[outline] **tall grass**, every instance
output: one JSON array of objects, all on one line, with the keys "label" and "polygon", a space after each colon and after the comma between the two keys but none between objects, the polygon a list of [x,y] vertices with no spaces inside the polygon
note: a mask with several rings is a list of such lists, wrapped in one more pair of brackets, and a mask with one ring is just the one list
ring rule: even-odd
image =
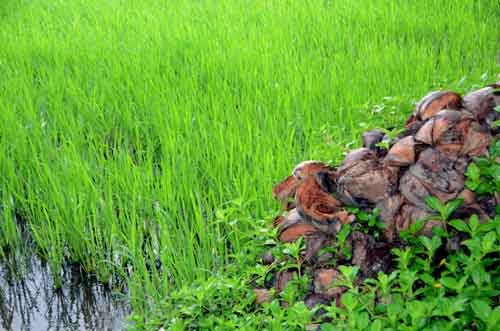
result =
[{"label": "tall grass", "polygon": [[266,217],[276,207],[270,196],[270,188],[298,161],[311,158],[336,159],[346,145],[358,140],[357,135],[367,125],[397,122],[410,112],[411,104],[392,100],[397,107],[378,107],[376,113],[366,106],[394,96],[417,97],[434,88],[454,86],[460,90],[474,82],[492,80],[498,72],[500,6],[497,1],[398,1],[277,1],[243,0],[159,1],[95,0],[51,1],[5,0],[0,2],[0,191],[1,203],[0,246],[14,248],[22,241],[14,213],[27,224],[41,254],[47,258],[56,276],[65,260],[80,263],[85,270],[96,273],[104,282],[118,277],[129,279],[135,308],[148,300],[166,296],[170,287],[204,277],[227,260],[231,250],[239,250],[245,227],[238,219]]}]

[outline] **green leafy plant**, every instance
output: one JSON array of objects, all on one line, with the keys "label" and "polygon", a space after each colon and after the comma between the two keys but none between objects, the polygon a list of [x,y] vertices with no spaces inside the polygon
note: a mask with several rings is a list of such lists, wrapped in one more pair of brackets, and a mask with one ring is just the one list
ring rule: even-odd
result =
[{"label": "green leafy plant", "polygon": [[347,241],[348,237],[351,232],[352,228],[350,224],[342,225],[341,229],[336,235],[336,239],[331,246],[322,248],[318,253],[319,257],[325,254],[331,254],[332,258],[330,260],[330,264],[334,266],[338,259],[350,259],[352,254],[352,247],[349,245],[347,245]]},{"label": "green leafy plant", "polygon": [[[337,258],[350,259],[350,248],[347,244],[349,235],[357,226],[372,234],[380,229],[377,209],[373,214],[358,210],[349,210],[357,215],[358,225],[343,225],[333,245],[323,249],[322,253],[333,253],[332,263],[340,270],[341,277],[334,285],[346,287],[346,291],[341,297],[342,308],[336,305],[318,306],[311,310],[307,308],[302,300],[310,288],[311,278],[303,264],[302,253],[305,247],[302,238],[293,243],[280,243],[274,239],[275,231],[261,231],[258,226],[252,227],[248,237],[253,242],[245,253],[233,256],[238,263],[227,266],[224,276],[215,276],[195,287],[187,287],[181,291],[175,291],[171,300],[160,306],[157,316],[149,321],[136,321],[137,325],[147,329],[162,327],[166,330],[196,330],[200,329],[229,330],[235,329],[302,330],[312,323],[319,324],[321,330],[456,330],[473,329],[495,331],[500,319],[500,309],[495,306],[500,290],[500,269],[493,267],[500,262],[500,216],[482,223],[476,214],[467,219],[453,219],[453,215],[463,202],[459,199],[442,204],[436,197],[428,197],[427,204],[435,212],[429,219],[441,221],[445,230],[435,232],[432,237],[420,236],[420,232],[428,219],[423,219],[414,223],[402,235],[406,242],[403,246],[391,250],[397,264],[390,274],[379,273],[375,279],[367,279],[361,284],[357,281],[360,271],[359,267],[350,265],[336,265]],[[298,272],[279,295],[270,290],[269,301],[260,305],[254,305],[255,294],[251,291],[255,284],[263,285],[272,272],[291,269]],[[254,260],[263,250],[271,248],[276,261],[270,265],[255,265]],[[436,259],[439,251],[460,233],[459,250],[450,251],[444,258]],[[330,318],[329,322],[324,322],[324,318]]]},{"label": "green leafy plant", "polygon": [[467,179],[465,183],[466,186],[480,195],[495,193],[500,192],[500,163],[496,161],[500,154],[500,140],[494,140],[489,149],[490,155],[489,157],[479,157],[474,159],[474,162],[470,163],[465,173]]},{"label": "green leafy plant", "polygon": [[364,211],[355,207],[348,207],[347,210],[356,216],[356,222],[353,229],[359,231],[373,235],[377,239],[380,235],[381,230],[385,229],[385,225],[380,218],[380,209],[374,207],[370,212]]}]

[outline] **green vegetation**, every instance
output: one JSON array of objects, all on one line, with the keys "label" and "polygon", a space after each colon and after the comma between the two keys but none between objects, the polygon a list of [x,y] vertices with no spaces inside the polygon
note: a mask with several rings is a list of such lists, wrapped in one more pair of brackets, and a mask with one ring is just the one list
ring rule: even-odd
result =
[{"label": "green vegetation", "polygon": [[[300,267],[295,264],[299,259],[300,240],[292,244],[286,244],[276,241],[273,233],[260,231],[265,224],[256,224],[249,248],[236,256],[235,263],[230,265],[220,274],[189,286],[185,286],[173,292],[170,300],[160,305],[154,315],[145,323],[139,316],[137,327],[155,330],[162,327],[166,330],[303,330],[314,324],[322,331],[343,330],[362,330],[371,331],[394,330],[408,331],[413,330],[497,330],[500,323],[500,308],[499,304],[500,284],[498,280],[500,276],[500,215],[486,223],[481,223],[475,214],[467,220],[449,219],[463,201],[455,200],[443,205],[431,197],[428,201],[429,206],[435,210],[444,224],[450,226],[446,232],[435,226],[433,238],[417,235],[424,223],[419,221],[406,233],[407,245],[391,250],[398,264],[391,274],[379,273],[376,279],[369,278],[357,286],[355,281],[359,270],[357,266],[338,266],[343,278],[335,282],[334,286],[344,286],[349,290],[341,296],[342,309],[335,305],[317,306],[310,312],[303,301],[311,275],[305,274],[289,283],[283,292],[278,294],[272,293],[269,301],[261,305],[254,305],[255,295],[253,288],[263,286],[274,269],[284,270],[295,266],[300,272]],[[267,266],[255,263],[271,246],[276,263]],[[498,142],[490,149],[493,157],[499,157]],[[462,238],[458,248],[448,248],[457,237]],[[486,165],[499,170],[500,164],[492,159]],[[346,245],[337,247],[337,251],[353,249]],[[376,215],[367,215],[367,219],[377,219]],[[379,229],[374,225],[365,224],[371,229]],[[443,255],[447,249],[452,253]]]},{"label": "green vegetation", "polygon": [[[277,207],[270,195],[271,186],[298,162],[305,159],[340,160],[344,150],[358,144],[359,133],[367,128],[395,126],[411,113],[412,101],[431,90],[443,86],[460,91],[495,80],[500,42],[497,26],[500,15],[498,1],[355,1],[226,1],[94,0],[54,1],[2,0],[0,4],[0,255],[23,254],[23,229],[29,230],[39,254],[47,260],[57,278],[67,260],[81,265],[85,271],[95,273],[102,282],[127,281],[133,306],[138,314],[165,300],[171,291],[196,281],[217,293],[225,283],[216,271],[231,262],[234,266],[248,251],[249,241]],[[470,179],[473,184],[488,176],[479,165],[480,177]],[[234,285],[230,295],[238,295],[241,289]]]},{"label": "green vegetation", "polygon": [[465,184],[468,188],[482,195],[490,193],[500,192],[500,167],[494,158],[500,155],[500,142],[496,141],[491,148],[491,154],[489,158],[477,158],[474,163],[470,164],[466,172],[467,180]]}]

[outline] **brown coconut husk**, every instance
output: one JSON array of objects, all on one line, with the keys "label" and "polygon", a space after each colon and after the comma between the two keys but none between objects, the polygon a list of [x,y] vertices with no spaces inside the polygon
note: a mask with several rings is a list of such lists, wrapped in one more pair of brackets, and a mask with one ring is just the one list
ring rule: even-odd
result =
[{"label": "brown coconut husk", "polygon": [[462,99],[460,95],[454,92],[450,91],[436,91],[428,94],[417,104],[416,109],[416,117],[421,120],[426,120],[434,116],[440,111],[444,109],[460,109],[462,105]]},{"label": "brown coconut husk", "polygon": [[308,222],[304,220],[296,209],[294,209],[287,215],[279,226],[278,239],[283,242],[294,242],[300,238],[318,232],[318,229]]},{"label": "brown coconut husk", "polygon": [[[405,246],[400,232],[406,231],[419,220],[424,220],[423,227],[417,235],[432,236],[434,229],[445,226],[425,200],[430,196],[436,197],[444,204],[456,198],[463,199],[463,205],[456,209],[451,217],[467,220],[475,213],[483,223],[496,216],[496,208],[500,200],[499,194],[477,195],[465,186],[465,172],[473,157],[488,156],[488,148],[500,135],[490,124],[500,116],[493,108],[500,104],[500,93],[496,91],[500,83],[468,94],[463,99],[456,93],[449,91],[439,91],[428,94],[417,104],[415,112],[406,123],[404,131],[395,138],[389,150],[377,146],[381,141],[389,139],[382,130],[367,131],[362,135],[363,147],[349,152],[337,169],[319,161],[306,161],[297,165],[291,175],[273,188],[273,196],[283,202],[282,208],[290,211],[276,218],[273,223],[278,229],[278,240],[285,242],[292,242],[303,236],[305,247],[299,259],[305,273],[312,276],[311,289],[304,298],[307,306],[312,308],[320,304],[328,305],[335,301],[338,307],[342,307],[340,299],[346,288],[335,283],[342,278],[338,270],[339,265],[356,265],[361,269],[355,283],[359,284],[367,277],[376,277],[378,272],[390,272],[393,264],[390,248]],[[363,228],[364,223],[356,221],[355,216],[349,213],[347,207],[356,207],[365,212],[370,212],[377,207],[385,229]],[[273,285],[278,293],[282,291],[295,275],[299,275],[297,270],[289,269],[275,273]],[[341,251],[321,250],[325,248],[336,247],[338,231],[348,224],[352,226],[352,231],[344,243]],[[463,238],[452,230],[443,251],[458,249]],[[262,263],[269,265],[277,263],[270,252],[262,257]],[[260,302],[267,298],[264,290]],[[350,248],[352,255],[345,252]]]},{"label": "brown coconut husk", "polygon": [[414,163],[415,159],[415,145],[416,143],[413,136],[409,136],[400,140],[393,145],[388,152],[384,160],[384,163],[390,166],[394,166],[398,167],[407,166]]}]

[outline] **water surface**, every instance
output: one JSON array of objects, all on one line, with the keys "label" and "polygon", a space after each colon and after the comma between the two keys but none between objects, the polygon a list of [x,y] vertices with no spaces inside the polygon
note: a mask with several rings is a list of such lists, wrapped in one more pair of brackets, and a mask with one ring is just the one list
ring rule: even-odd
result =
[{"label": "water surface", "polygon": [[[64,272],[62,288],[55,290],[54,281],[48,266],[35,257],[30,257],[27,262],[17,266],[0,264],[0,330],[11,331],[64,331],[120,331],[126,329],[126,316],[130,312],[130,308],[124,295],[115,294],[105,286],[97,282],[95,278],[85,274],[76,268],[69,268]],[[22,276],[16,276],[17,272],[20,267]]]}]

